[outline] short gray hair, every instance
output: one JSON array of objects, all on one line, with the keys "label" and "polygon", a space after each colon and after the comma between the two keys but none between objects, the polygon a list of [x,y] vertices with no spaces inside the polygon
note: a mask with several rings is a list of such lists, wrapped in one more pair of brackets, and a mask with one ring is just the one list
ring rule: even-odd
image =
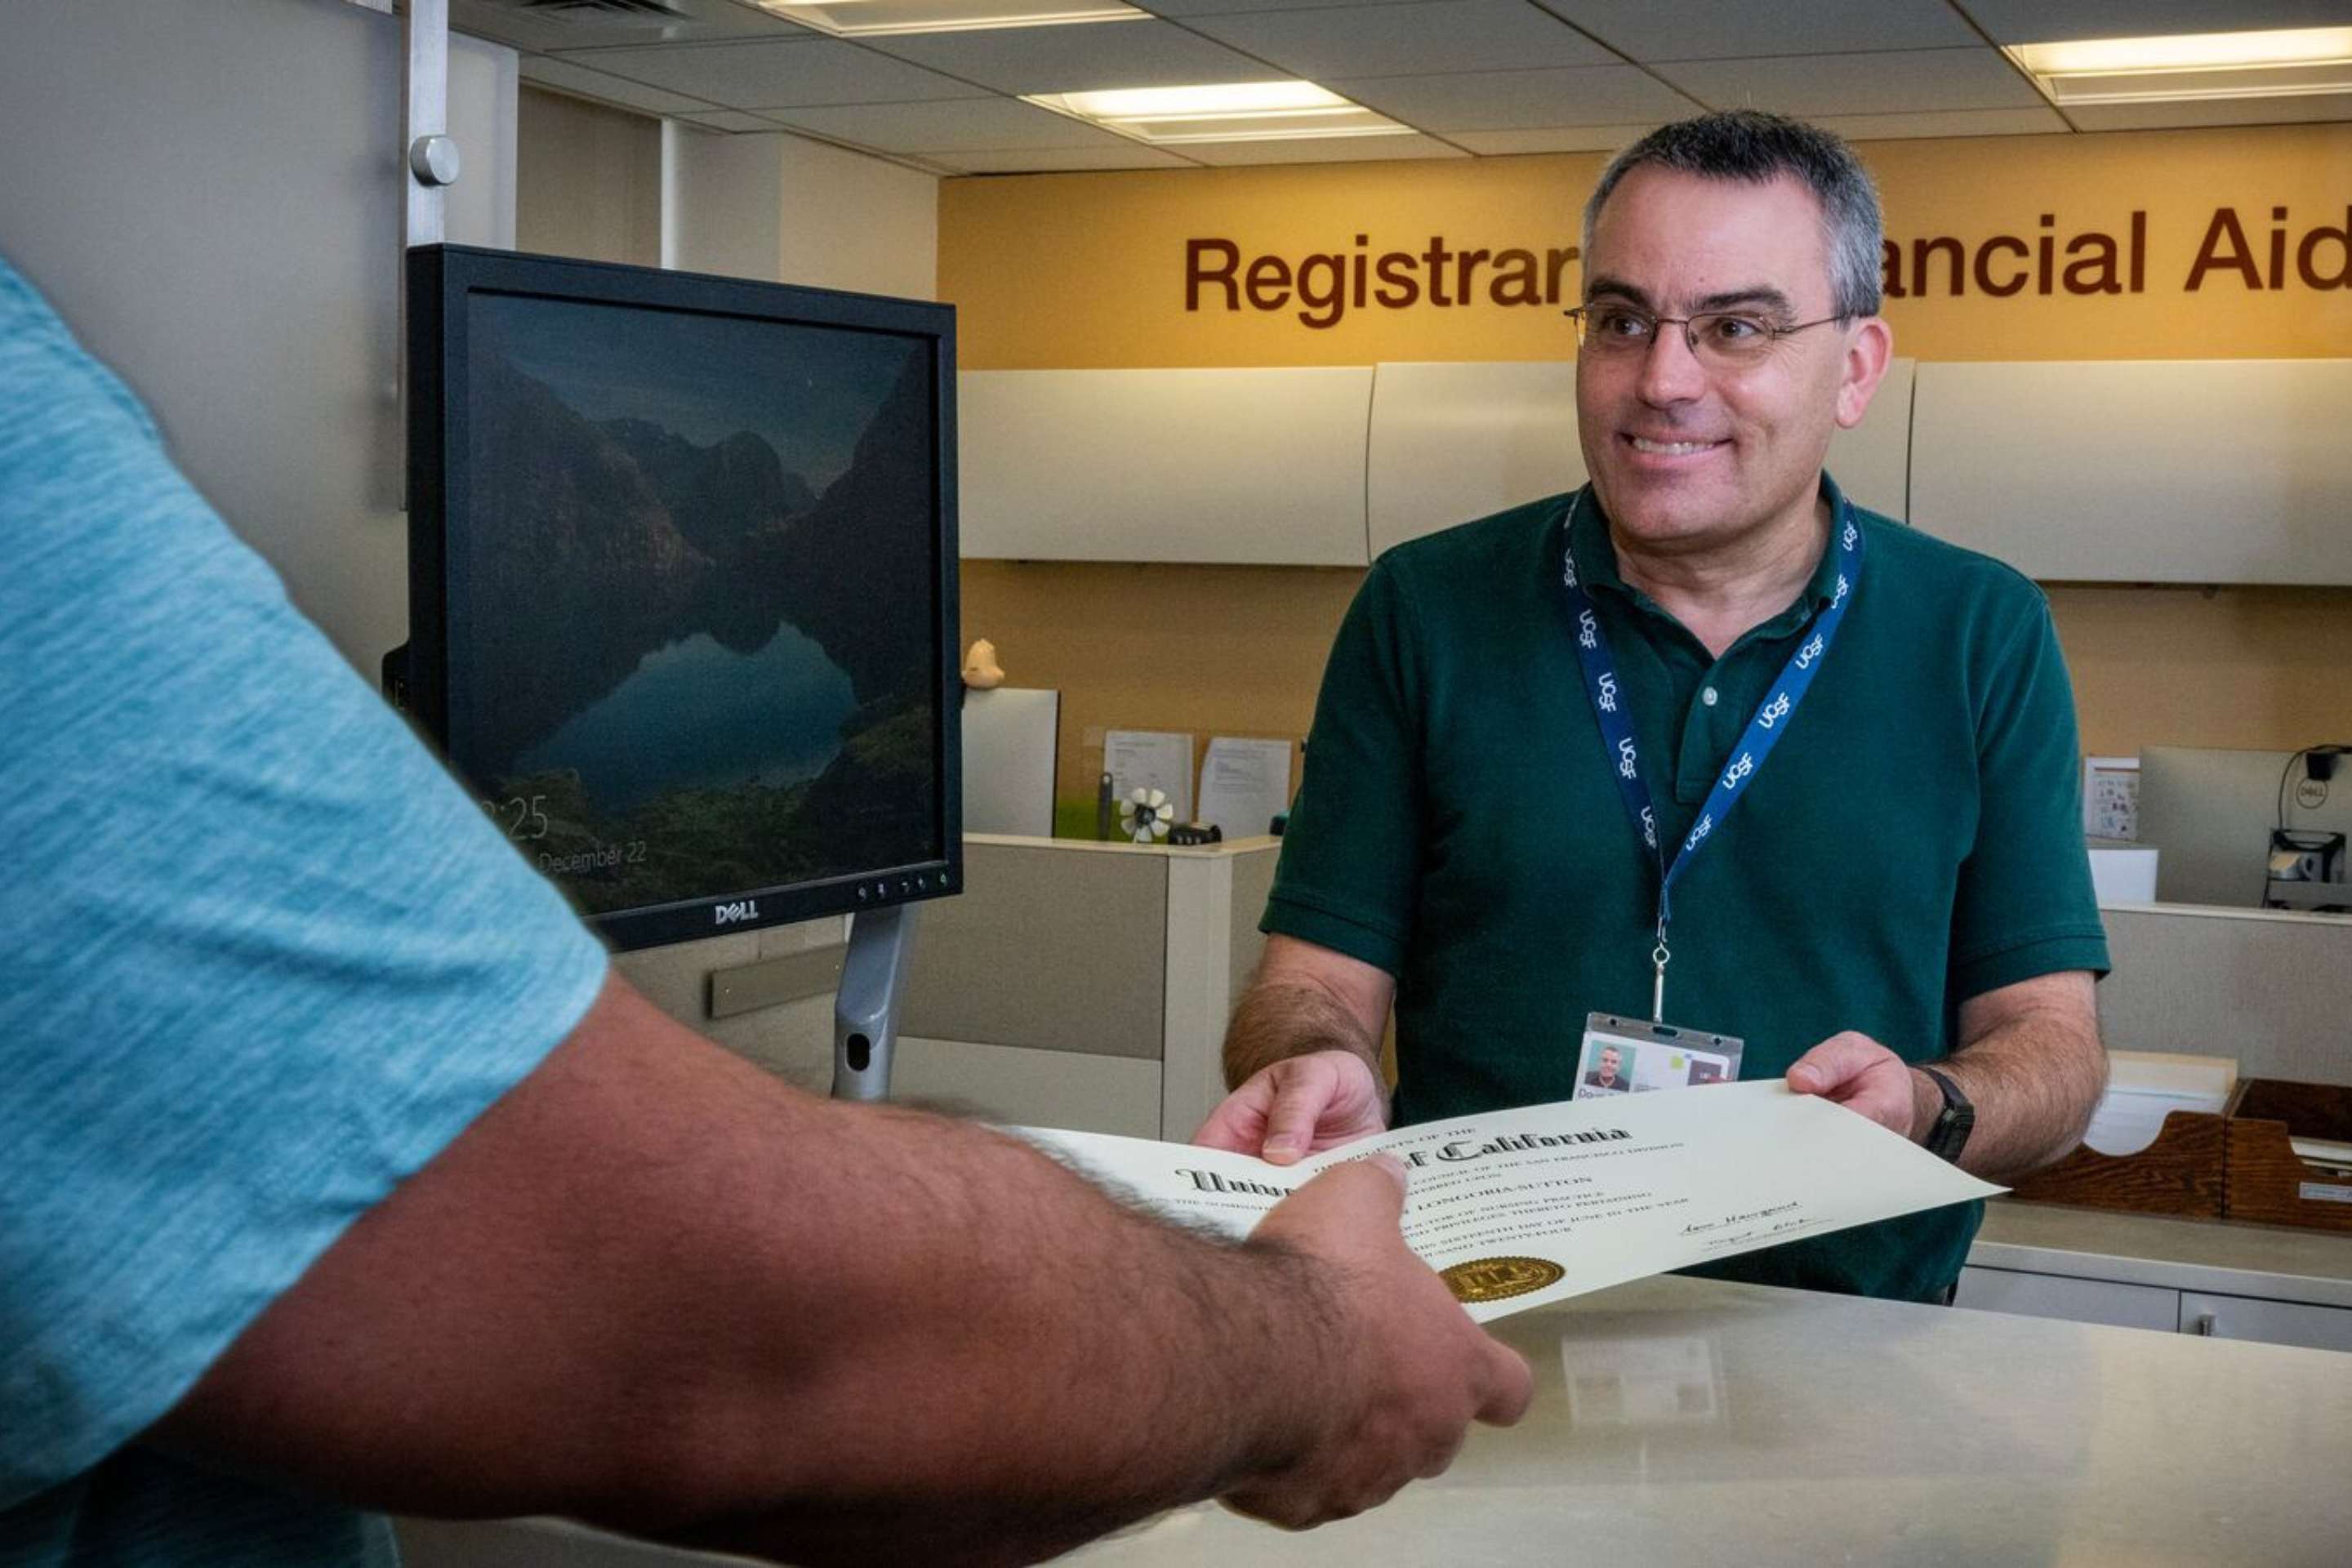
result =
[{"label": "short gray hair", "polygon": [[1600,209],[1618,184],[1634,169],[1653,165],[1708,179],[1763,184],[1785,174],[1813,193],[1822,210],[1834,307],[1840,317],[1873,316],[1880,311],[1883,220],[1875,185],[1848,144],[1834,133],[1777,114],[1733,110],[1663,125],[1619,154],[1604,171],[1583,213],[1583,247],[1588,265]]}]

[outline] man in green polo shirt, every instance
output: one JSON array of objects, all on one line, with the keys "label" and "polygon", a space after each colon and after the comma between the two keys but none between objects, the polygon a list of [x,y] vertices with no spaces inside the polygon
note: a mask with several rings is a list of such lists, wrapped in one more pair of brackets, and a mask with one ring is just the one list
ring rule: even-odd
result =
[{"label": "man in green polo shirt", "polygon": [[[1588,205],[1577,402],[1590,487],[1398,546],[1376,562],[1337,637],[1265,926],[1269,948],[1224,1047],[1230,1095],[1198,1138],[1285,1162],[1383,1127],[1572,1097],[1587,1014],[1648,1016],[1663,966],[1665,1022],[1744,1037],[1740,1075],[1826,1095],[1999,1181],[2072,1149],[2105,1079],[2092,990],[2107,960],[2082,838],[2073,698],[2043,595],[2014,571],[1849,505],[1822,467],[1833,431],[1860,422],[1892,353],[1879,309],[1880,211],[1867,174],[1836,137],[1780,118],[1741,111],[1663,127],[1612,163]],[[1948,1300],[1981,1211],[1965,1205],[1807,1240],[1710,1267],[1717,1276],[1921,1300]],[[1393,1002],[1399,1074],[1391,1107],[1377,1061]]]}]

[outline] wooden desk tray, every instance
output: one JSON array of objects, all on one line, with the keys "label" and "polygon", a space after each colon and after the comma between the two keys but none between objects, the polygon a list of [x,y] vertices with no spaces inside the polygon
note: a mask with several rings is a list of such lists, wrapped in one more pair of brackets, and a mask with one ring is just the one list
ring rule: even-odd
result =
[{"label": "wooden desk tray", "polygon": [[2168,1114],[2154,1142],[2132,1154],[2110,1157],[2081,1145],[2059,1162],[2015,1183],[2012,1195],[2023,1199],[2143,1213],[2215,1218],[2225,1215],[2227,1122],[2224,1115],[2175,1110]]},{"label": "wooden desk tray", "polygon": [[2352,1233],[2352,1173],[2304,1162],[2290,1146],[2292,1137],[2352,1143],[2352,1088],[2255,1079],[2242,1081],[2228,1108],[2224,1212],[2227,1217]]}]

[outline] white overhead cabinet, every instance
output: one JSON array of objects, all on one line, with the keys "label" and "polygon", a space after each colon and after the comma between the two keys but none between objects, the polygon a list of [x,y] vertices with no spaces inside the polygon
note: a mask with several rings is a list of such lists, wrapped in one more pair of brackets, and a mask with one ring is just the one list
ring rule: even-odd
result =
[{"label": "white overhead cabinet", "polygon": [[1370,554],[1374,557],[1396,543],[1582,485],[1587,474],[1578,440],[1573,361],[1515,363],[1384,363],[1377,367],[1371,410],[1368,500]]},{"label": "white overhead cabinet", "polygon": [[1824,465],[1853,503],[1902,521],[1910,520],[1909,490],[1914,443],[1912,415],[1918,361],[1907,358],[1893,359],[1860,425],[1834,433]]},{"label": "white overhead cabinet", "polygon": [[[977,558],[1361,565],[1400,542],[1575,487],[1587,477],[1577,437],[1572,363],[1392,363],[1363,367],[966,373],[961,378],[962,553]],[[2352,584],[2352,360],[1937,363],[1895,360],[1863,423],[1833,437],[1827,465],[1854,501],[2050,580]]]},{"label": "white overhead cabinet", "polygon": [[1363,565],[1366,436],[1374,370],[1359,367],[967,372],[958,377],[961,554],[972,558],[1338,565]]},{"label": "white overhead cabinet", "polygon": [[1932,363],[1919,367],[1913,428],[1912,522],[1925,531],[2001,558],[2035,579],[2253,584],[2352,584],[2352,360]]}]

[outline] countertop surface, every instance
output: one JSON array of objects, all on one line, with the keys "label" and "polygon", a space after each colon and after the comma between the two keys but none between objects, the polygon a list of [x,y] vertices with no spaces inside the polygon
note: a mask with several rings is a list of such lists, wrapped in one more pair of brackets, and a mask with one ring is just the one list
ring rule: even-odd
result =
[{"label": "countertop surface", "polygon": [[[2116,1568],[2267,1564],[2343,1568],[2352,1550],[2352,1355],[1663,1277],[1601,1292],[1494,1324],[1534,1365],[1538,1396],[1518,1427],[1476,1430],[1447,1476],[1414,1485],[1373,1513],[1295,1536],[1202,1505],[1179,1510],[1068,1558],[1089,1568],[1305,1568],[1463,1563],[2113,1565]],[[411,1568],[680,1563],[683,1556],[527,1525],[404,1527]]]},{"label": "countertop surface", "polygon": [[1535,1365],[1539,1396],[1518,1428],[1477,1432],[1447,1476],[1412,1487],[1377,1512],[1292,1538],[1205,1507],[1184,1510],[1070,1559],[1088,1565],[1330,1565],[1538,1563],[2132,1565],[2345,1564],[2352,1554],[2352,1355],[1664,1278],[1599,1293],[1493,1325]]},{"label": "countertop surface", "polygon": [[2011,1200],[1991,1201],[1969,1259],[1973,1265],[2352,1308],[2352,1234],[2240,1222],[2141,1215]]},{"label": "countertop surface", "polygon": [[1045,850],[1056,852],[1170,856],[1180,858],[1206,858],[1278,851],[1281,840],[1276,837],[1261,835],[1232,838],[1201,846],[1180,846],[1159,841],[1148,845],[1119,838],[1101,840],[972,833],[963,835],[966,845]]}]

